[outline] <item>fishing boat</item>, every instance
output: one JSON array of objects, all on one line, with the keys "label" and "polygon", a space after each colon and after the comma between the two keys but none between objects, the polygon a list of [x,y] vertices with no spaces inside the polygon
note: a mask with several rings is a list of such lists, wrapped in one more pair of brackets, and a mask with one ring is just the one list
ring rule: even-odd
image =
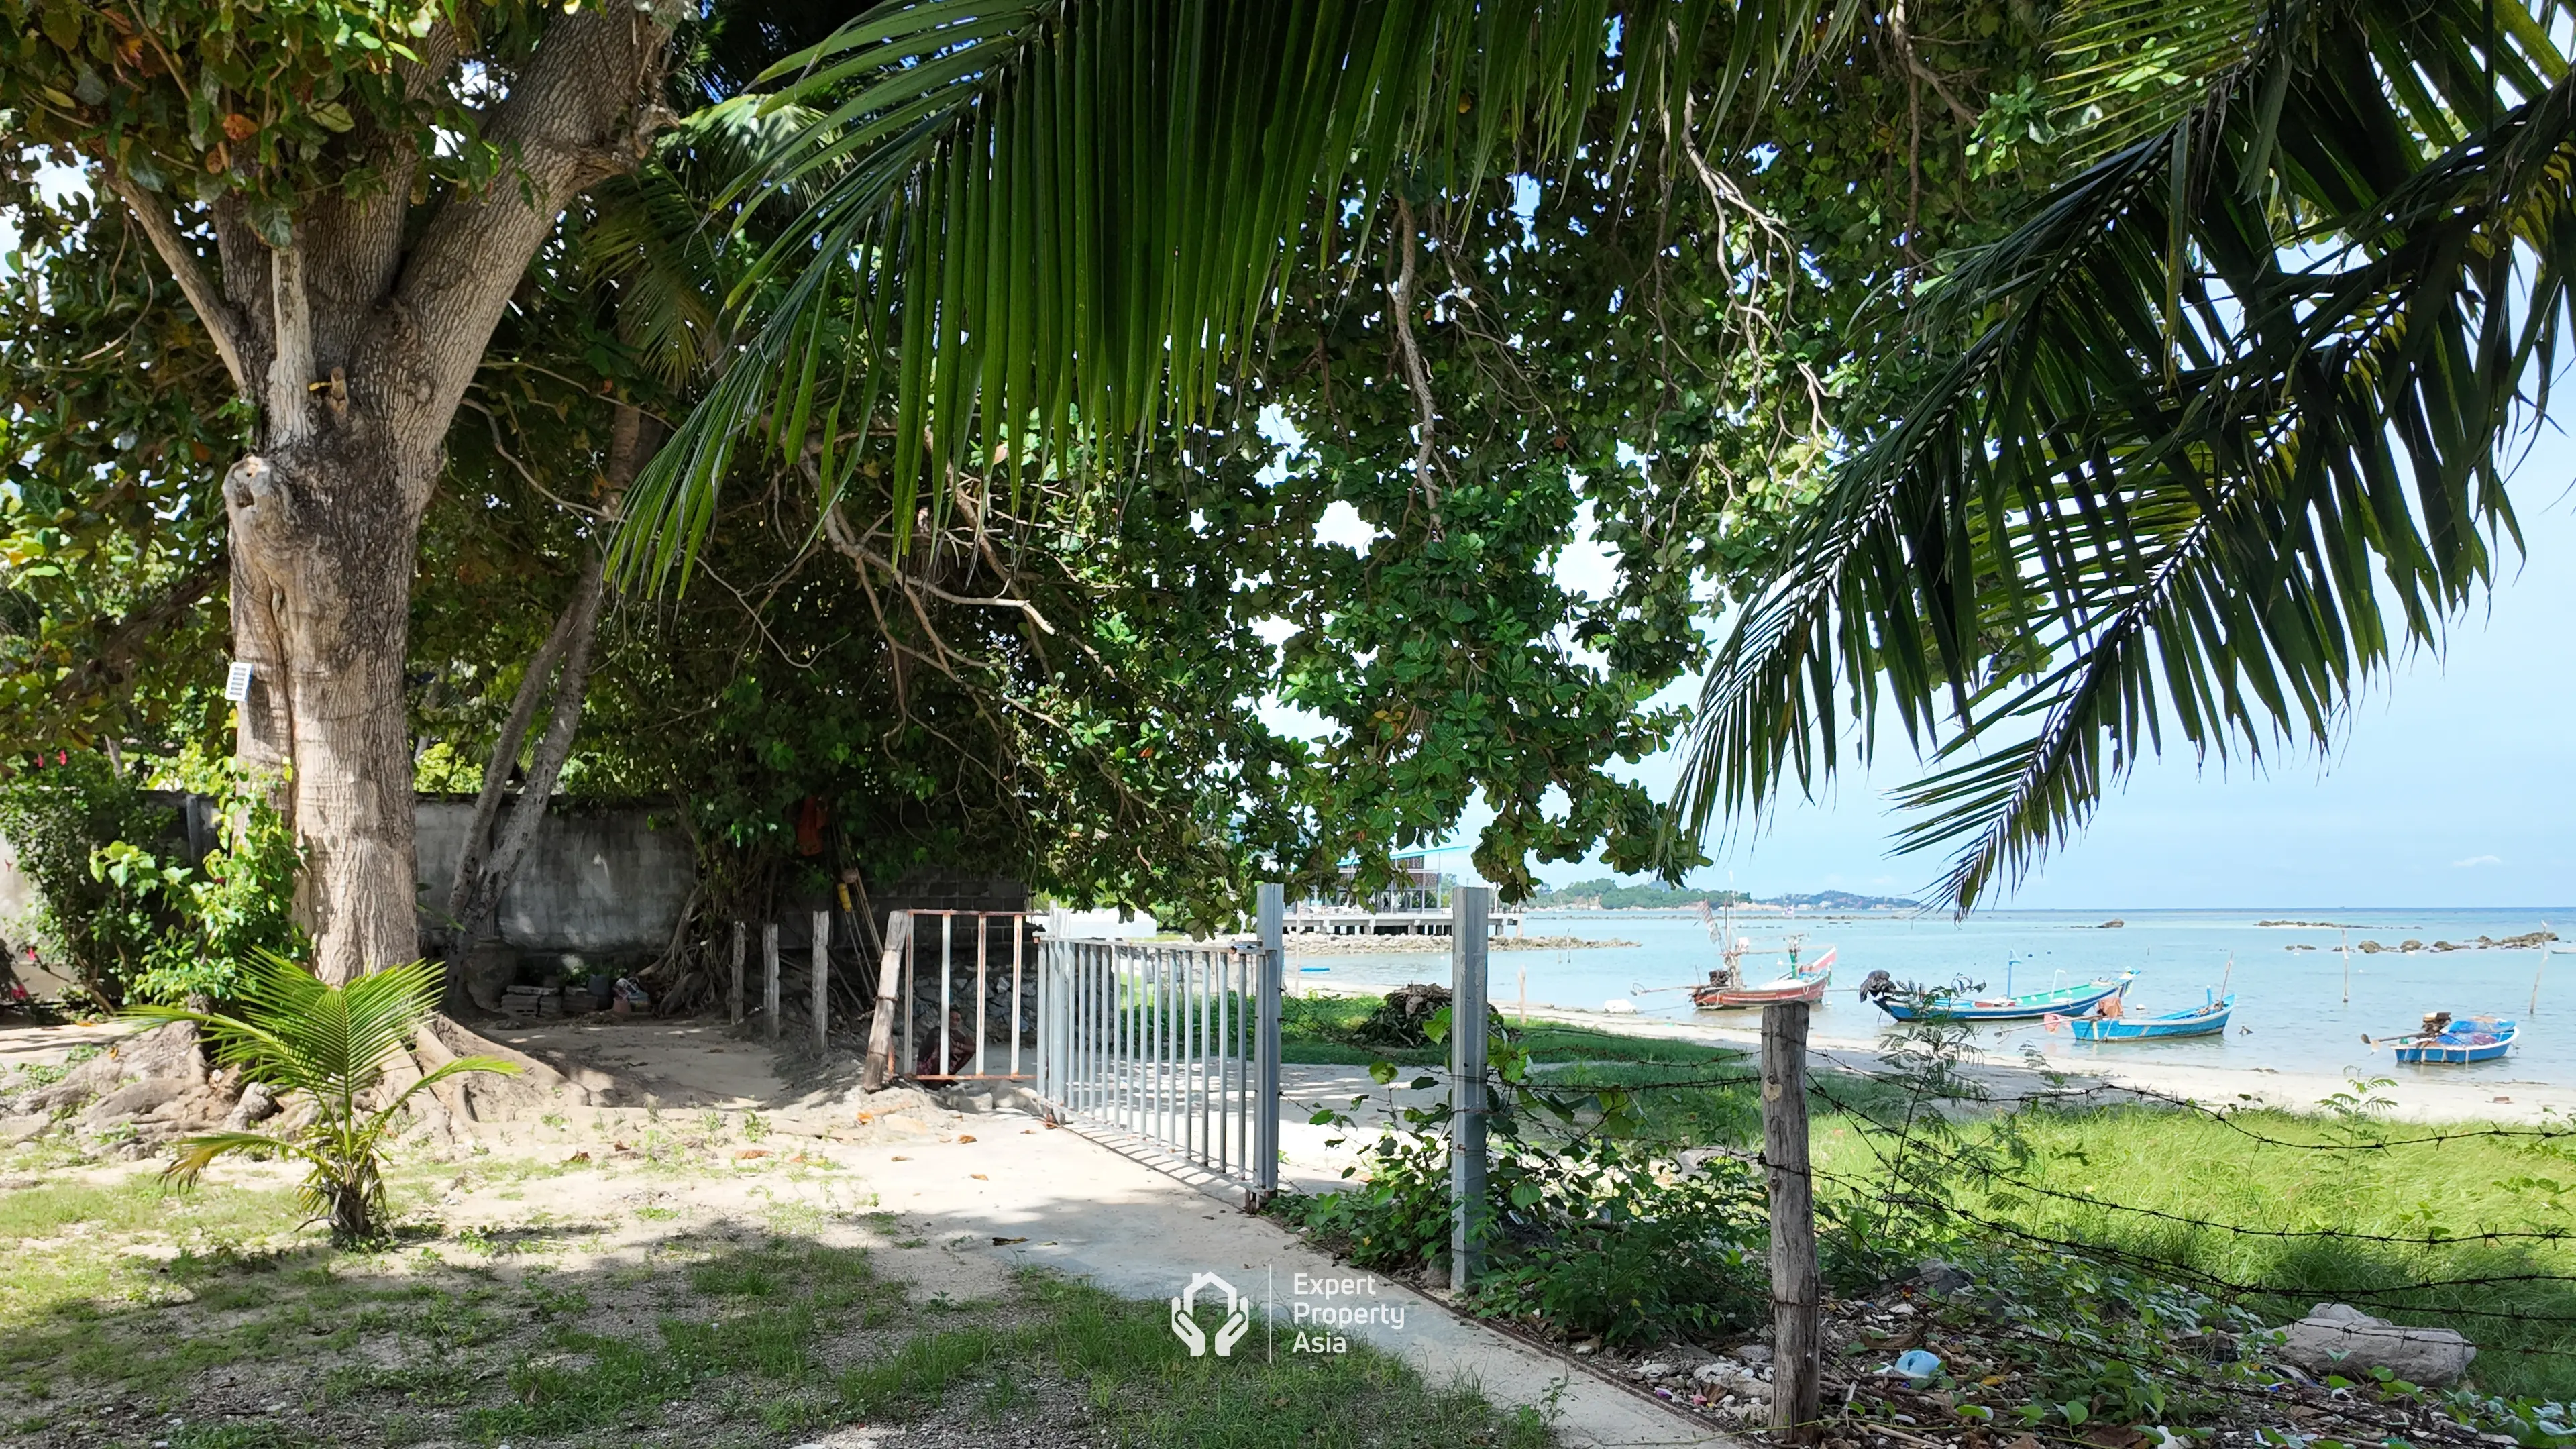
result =
[{"label": "fishing boat", "polygon": [[2124,973],[2116,979],[2098,979],[2078,985],[2031,993],[1972,996],[1940,990],[1917,994],[1900,991],[1884,972],[1874,972],[1861,988],[1861,994],[1897,1020],[2011,1021],[2040,1019],[2053,1014],[2070,1017],[2090,1012],[2107,1000],[2120,996],[2133,978],[2133,973]]},{"label": "fishing boat", "polygon": [[1791,943],[1788,974],[1758,985],[1734,986],[1711,983],[1692,988],[1693,1004],[1702,1009],[1733,1009],[1758,1007],[1781,1003],[1821,1001],[1828,987],[1838,951],[1830,946],[1813,962],[1802,965],[1796,961],[1797,943]]},{"label": "fishing boat", "polygon": [[2418,1032],[2375,1041],[2364,1035],[2365,1045],[2392,1047],[2400,1064],[2460,1064],[2496,1060],[2506,1056],[2520,1033],[2517,1021],[2489,1015],[2454,1019],[2448,1011],[2427,1014]]},{"label": "fishing boat", "polygon": [[[2182,1011],[2144,1016],[2131,1016],[2106,1010],[2092,1015],[2048,1014],[2043,1022],[2049,1031],[2068,1030],[2077,1040],[2096,1042],[2171,1039],[2224,1033],[2235,998],[2231,994]],[[2118,1006],[2125,998],[2115,995],[2103,1003],[2106,1008]]]}]

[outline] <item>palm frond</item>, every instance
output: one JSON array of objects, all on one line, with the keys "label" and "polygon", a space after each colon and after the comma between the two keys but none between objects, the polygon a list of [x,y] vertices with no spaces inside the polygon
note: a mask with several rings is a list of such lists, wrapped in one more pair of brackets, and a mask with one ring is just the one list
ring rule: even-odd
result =
[{"label": "palm frond", "polygon": [[[759,187],[818,186],[816,198],[746,270],[732,301],[766,317],[632,492],[620,567],[661,580],[683,566],[715,515],[717,485],[747,447],[790,464],[813,459],[827,497],[852,487],[866,435],[890,436],[889,503],[901,544],[922,497],[943,508],[952,475],[1008,474],[1115,454],[1171,415],[1202,416],[1217,404],[1319,213],[1329,228],[1347,195],[1370,207],[1400,183],[1464,192],[1497,165],[1542,165],[1569,155],[1579,119],[1605,98],[1719,126],[1802,53],[1816,31],[1817,0],[1754,0],[1724,15],[1707,0],[1404,0],[1361,6],[1333,0],[940,0],[876,6],[829,41],[776,67],[768,105],[808,107],[814,118],[760,170]],[[1694,112],[1680,102],[1695,83],[1714,101]]]},{"label": "palm frond", "polygon": [[[1899,797],[1923,816],[1899,836],[1904,849],[1955,848],[1942,890],[1961,909],[2021,875],[2088,818],[2109,783],[2172,734],[2206,760],[2327,737],[2336,714],[2397,646],[2428,642],[2490,576],[2498,539],[2518,540],[2497,454],[2546,393],[2576,260],[2576,92],[2543,33],[2501,24],[2494,54],[2462,50],[2483,0],[2364,4],[2312,34],[2281,32],[2214,97],[2063,185],[2018,232],[1958,268],[1939,304],[1974,330],[1952,363],[1846,464],[1769,589],[1744,611],[1706,683],[1678,801],[1693,829],[1759,810],[1791,779],[1812,790],[1847,733],[1869,751],[1885,706],[1939,769]],[[2458,117],[2494,116],[2438,149]]]},{"label": "palm frond", "polygon": [[223,1130],[181,1140],[167,1176],[191,1184],[218,1156],[237,1151],[276,1151],[308,1165],[300,1198],[311,1210],[330,1215],[335,1238],[345,1242],[370,1238],[383,1197],[380,1163],[384,1142],[410,1097],[435,1084],[468,1072],[516,1073],[516,1065],[487,1055],[457,1058],[418,1078],[374,1111],[362,1111],[361,1101],[378,1086],[433,1013],[439,1000],[440,968],[423,960],[362,976],[342,987],[328,987],[295,962],[263,951],[250,964],[239,1015],[147,1005],[128,1010],[128,1018],[155,1023],[186,1021],[199,1025],[221,1063],[244,1068],[247,1079],[268,1083],[303,1098],[313,1117],[292,1135]]},{"label": "palm frond", "polygon": [[273,1152],[283,1156],[310,1160],[312,1153],[292,1140],[256,1132],[227,1130],[192,1135],[175,1143],[176,1156],[163,1173],[164,1178],[183,1188],[192,1186],[216,1158],[236,1152]]}]

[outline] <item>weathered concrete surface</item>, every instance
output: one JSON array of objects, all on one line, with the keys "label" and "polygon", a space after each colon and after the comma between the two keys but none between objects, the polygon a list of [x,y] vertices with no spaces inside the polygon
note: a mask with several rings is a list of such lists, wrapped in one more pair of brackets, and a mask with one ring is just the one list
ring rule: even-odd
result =
[{"label": "weathered concrete surface", "polygon": [[1367,1341],[1409,1362],[1434,1382],[1473,1382],[1497,1405],[1554,1408],[1561,1442],[1576,1446],[1727,1445],[1733,1441],[1591,1376],[1581,1368],[1453,1315],[1425,1296],[1381,1278],[1353,1297],[1296,1296],[1299,1280],[1348,1280],[1368,1276],[1313,1249],[1266,1219],[1252,1217],[1074,1131],[1036,1128],[1024,1117],[963,1118],[972,1138],[850,1148],[842,1157],[877,1189],[883,1206],[931,1240],[1083,1277],[1119,1295],[1159,1301],[1181,1294],[1198,1273],[1215,1273],[1253,1301],[1255,1325],[1235,1354],[1294,1352],[1296,1306],[1354,1302],[1382,1309],[1373,1321],[1334,1330]]},{"label": "weathered concrete surface", "polygon": [[[499,924],[503,940],[520,950],[606,956],[664,950],[695,882],[695,858],[686,834],[675,828],[651,829],[644,809],[623,808],[594,811],[549,810],[500,905]],[[473,810],[470,802],[425,799],[418,804],[417,870],[424,904],[434,912],[444,905]],[[445,923],[431,921],[426,928],[439,932]]]}]

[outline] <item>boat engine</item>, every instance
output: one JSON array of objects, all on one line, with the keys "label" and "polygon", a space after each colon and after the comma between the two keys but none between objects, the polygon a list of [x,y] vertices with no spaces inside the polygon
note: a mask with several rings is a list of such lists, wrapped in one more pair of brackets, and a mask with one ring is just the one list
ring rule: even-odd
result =
[{"label": "boat engine", "polygon": [[1897,984],[1886,970],[1872,970],[1860,985],[1857,992],[1863,999],[1875,999],[1894,995],[1898,989]]}]

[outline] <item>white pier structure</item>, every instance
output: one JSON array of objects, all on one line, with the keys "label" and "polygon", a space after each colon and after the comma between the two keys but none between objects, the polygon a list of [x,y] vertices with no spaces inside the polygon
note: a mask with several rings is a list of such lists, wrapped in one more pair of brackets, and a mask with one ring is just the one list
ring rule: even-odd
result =
[{"label": "white pier structure", "polygon": [[[1284,917],[1284,930],[1291,935],[1374,936],[1451,936],[1453,916],[1446,910],[1409,910],[1375,911],[1353,906],[1302,902]],[[1523,915],[1518,912],[1493,911],[1488,915],[1488,938],[1523,935]]]},{"label": "white pier structure", "polygon": [[[1289,935],[1372,936],[1451,936],[1454,931],[1449,895],[1455,883],[1422,855],[1403,857],[1395,863],[1402,874],[1398,884],[1366,896],[1347,890],[1330,899],[1298,901],[1285,915],[1283,927]],[[1524,916],[1519,912],[1490,911],[1487,916],[1488,938],[1523,935]],[[1345,884],[1353,873],[1346,867]]]}]

